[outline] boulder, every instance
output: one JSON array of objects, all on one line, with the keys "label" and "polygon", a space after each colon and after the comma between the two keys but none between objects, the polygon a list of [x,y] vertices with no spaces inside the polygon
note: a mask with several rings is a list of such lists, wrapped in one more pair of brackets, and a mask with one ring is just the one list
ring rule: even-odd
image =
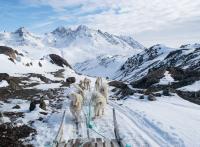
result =
[{"label": "boulder", "polygon": [[41,68],[42,66],[41,62],[40,61],[38,64]]},{"label": "boulder", "polygon": [[16,59],[16,54],[15,50],[12,49],[12,48],[4,46],[0,46],[0,54],[4,54],[8,56],[12,59],[14,59],[12,60]]},{"label": "boulder", "polygon": [[11,107],[14,109],[18,109],[22,108],[18,105],[13,106],[15,107]]},{"label": "boulder", "polygon": [[64,67],[64,64],[67,68],[68,67],[72,69],[71,65],[64,59],[58,55],[54,54],[50,54],[49,57],[51,58],[51,62],[59,66]]},{"label": "boulder", "polygon": [[9,75],[6,73],[0,73],[0,81],[4,80],[8,80],[9,79]]},{"label": "boulder", "polygon": [[150,94],[147,96],[147,97],[149,101],[156,101],[156,99],[154,95]]},{"label": "boulder", "polygon": [[162,93],[164,96],[170,96],[170,92],[168,87],[167,89],[164,89]]},{"label": "boulder", "polygon": [[31,101],[30,105],[29,110],[32,111],[36,108],[36,101]]},{"label": "boulder", "polygon": [[44,110],[46,110],[46,104],[43,98],[42,100],[41,98],[39,107]]},{"label": "boulder", "polygon": [[144,95],[140,95],[139,99],[144,99]]},{"label": "boulder", "polygon": [[107,84],[110,86],[112,86],[118,88],[123,89],[128,87],[127,84],[123,83],[125,82],[119,81],[112,81]]},{"label": "boulder", "polygon": [[160,93],[154,93],[153,95],[156,97],[161,97],[163,95]]},{"label": "boulder", "polygon": [[74,77],[69,77],[66,79],[66,83],[71,84],[76,82],[76,78]]}]

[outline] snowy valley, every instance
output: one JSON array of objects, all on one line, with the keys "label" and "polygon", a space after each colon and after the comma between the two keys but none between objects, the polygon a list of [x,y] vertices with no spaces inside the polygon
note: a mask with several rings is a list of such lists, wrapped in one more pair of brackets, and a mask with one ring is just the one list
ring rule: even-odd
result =
[{"label": "snowy valley", "polygon": [[[200,43],[183,45],[178,48],[173,48],[158,44],[149,48],[145,47],[133,38],[129,36],[121,36],[115,35],[99,30],[95,30],[83,25],[81,25],[74,29],[63,27],[59,27],[51,32],[40,35],[36,35],[30,32],[25,28],[20,28],[13,32],[1,32],[0,37],[0,146],[5,147],[46,147],[55,146],[58,137],[60,145],[67,146],[72,139],[79,139],[85,143],[91,138],[98,138],[111,141],[117,138],[114,131],[113,118],[113,108],[115,109],[119,132],[120,140],[123,147],[200,147],[200,126]],[[93,108],[90,104],[90,99],[95,88],[96,77],[102,77],[104,82],[108,83],[109,87],[109,94],[108,103],[105,107],[105,113],[103,116],[93,120],[91,115],[94,115]],[[91,80],[91,90],[84,90],[84,95],[86,99],[81,112],[81,120],[77,126],[73,121],[73,117],[70,111],[70,94],[76,91],[75,84],[79,84],[85,77]],[[60,137],[59,129],[62,125],[62,136]]]}]

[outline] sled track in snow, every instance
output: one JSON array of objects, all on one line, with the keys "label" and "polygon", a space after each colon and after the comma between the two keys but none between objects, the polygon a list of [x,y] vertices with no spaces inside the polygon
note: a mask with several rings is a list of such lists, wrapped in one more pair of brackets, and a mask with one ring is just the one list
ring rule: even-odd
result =
[{"label": "sled track in snow", "polygon": [[[138,136],[139,138],[144,140],[145,143],[150,142],[157,146],[163,146],[167,147],[172,146],[179,146],[183,147],[185,146],[184,143],[175,138],[166,132],[157,127],[156,127],[149,122],[139,114],[129,108],[120,106],[114,102],[111,101],[110,100],[109,105],[116,109],[118,115],[117,116],[119,117],[126,118],[129,120],[135,125],[134,128],[139,134]],[[130,126],[128,126],[127,129],[130,129]],[[144,145],[149,146],[148,144],[144,144]],[[137,142],[137,137],[136,140]],[[132,131],[134,131],[133,129]],[[140,134],[141,132],[141,136]],[[152,146],[151,144],[150,146]]]}]

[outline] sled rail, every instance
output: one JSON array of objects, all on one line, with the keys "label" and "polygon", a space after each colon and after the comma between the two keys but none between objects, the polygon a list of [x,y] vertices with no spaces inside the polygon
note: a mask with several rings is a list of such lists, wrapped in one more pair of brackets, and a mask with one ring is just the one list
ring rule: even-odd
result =
[{"label": "sled rail", "polygon": [[53,143],[52,147],[59,147],[60,142],[61,143],[63,136],[63,131],[65,119],[66,109],[63,113],[63,114],[60,126],[57,134],[53,142]]}]

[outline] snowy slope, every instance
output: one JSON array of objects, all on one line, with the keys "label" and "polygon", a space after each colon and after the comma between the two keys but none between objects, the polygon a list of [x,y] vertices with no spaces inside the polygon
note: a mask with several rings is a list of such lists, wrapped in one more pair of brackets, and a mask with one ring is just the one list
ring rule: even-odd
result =
[{"label": "snowy slope", "polygon": [[195,81],[193,84],[185,86],[181,88],[179,88],[179,90],[186,91],[191,91],[195,92],[200,91],[200,81]]},{"label": "snowy slope", "polygon": [[[123,100],[116,102],[121,105],[117,105],[116,103],[111,103],[114,108],[116,108],[118,115],[119,113],[118,119],[124,118],[124,122],[128,123],[130,120],[129,129],[135,125],[144,134],[140,135],[143,137],[147,135],[161,146],[169,146],[188,147],[190,146],[197,147],[200,145],[199,141],[200,135],[198,132],[200,131],[199,126],[198,128],[200,122],[199,118],[200,106],[189,102],[182,99],[176,95],[170,97],[164,96],[160,98],[154,102],[149,102],[146,100],[142,100],[138,99],[138,95],[136,94],[132,96],[130,96],[127,100]],[[127,142],[134,142],[135,138],[124,136],[124,140]],[[120,125],[122,132],[126,126],[122,123]]]},{"label": "snowy slope", "polygon": [[121,66],[125,61],[127,58],[127,56],[123,56],[119,55],[111,56],[107,55],[103,55],[95,58],[96,59],[87,60],[83,62],[75,64],[74,69],[79,73],[80,73],[91,76],[111,77],[115,74],[115,73]]}]

